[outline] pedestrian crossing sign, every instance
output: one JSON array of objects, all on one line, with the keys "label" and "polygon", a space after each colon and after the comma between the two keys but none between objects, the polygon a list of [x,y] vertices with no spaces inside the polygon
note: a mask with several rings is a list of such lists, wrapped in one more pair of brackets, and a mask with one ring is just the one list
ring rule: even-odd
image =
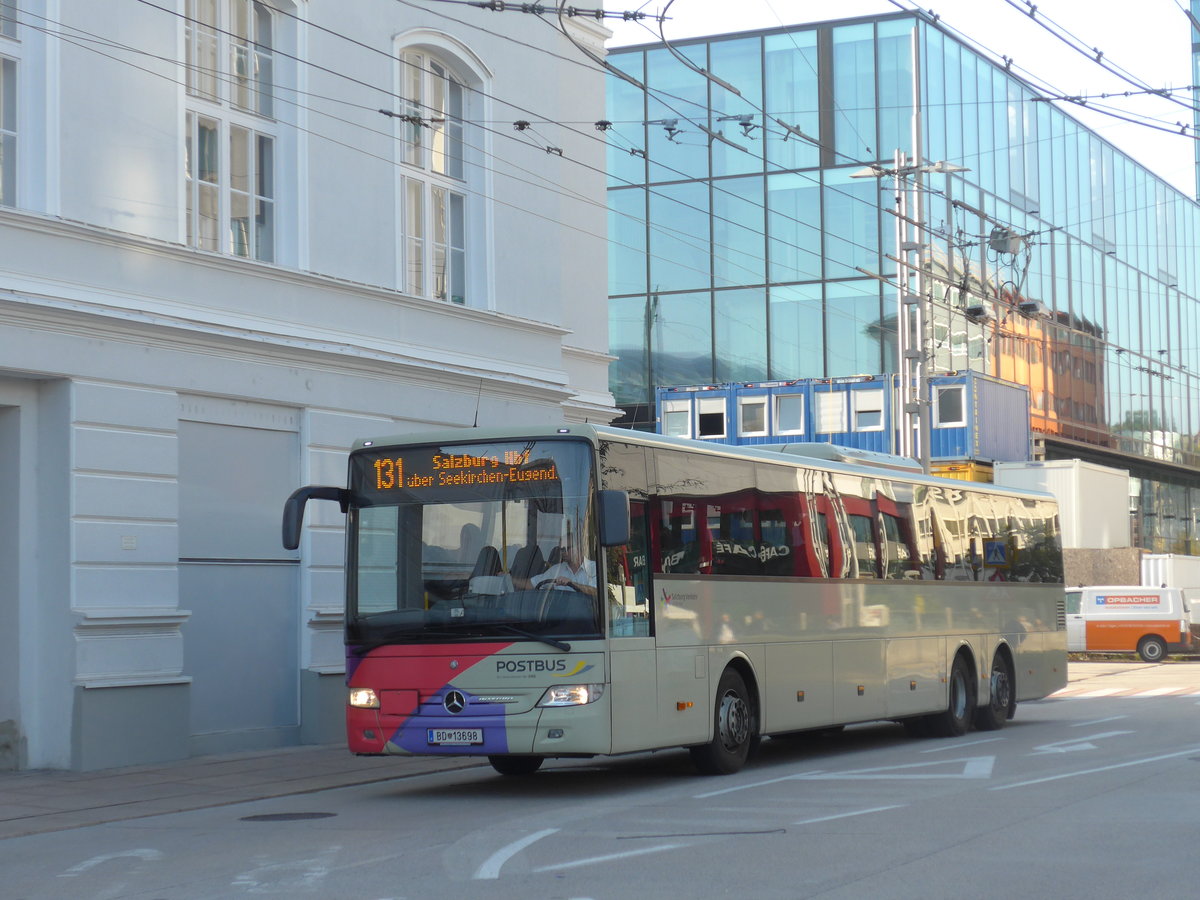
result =
[{"label": "pedestrian crossing sign", "polygon": [[986,566],[999,567],[1006,567],[1008,564],[1007,553],[1007,544],[1003,541],[984,541],[984,561]]}]

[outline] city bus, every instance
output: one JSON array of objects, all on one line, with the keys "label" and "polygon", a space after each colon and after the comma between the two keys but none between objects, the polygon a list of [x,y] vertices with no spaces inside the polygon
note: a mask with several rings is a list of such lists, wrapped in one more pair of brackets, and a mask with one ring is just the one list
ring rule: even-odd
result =
[{"label": "city bus", "polygon": [[356,755],[479,755],[503,775],[531,775],[546,758],[578,758],[685,746],[700,772],[723,775],[739,770],[762,738],[882,720],[900,722],[914,734],[948,736],[1003,727],[1020,701],[1046,697],[1066,684],[1065,599],[1056,505],[1050,495],[925,476],[915,467],[840,459],[818,443],[764,449],[706,443],[609,427],[571,424],[543,429],[465,429],[356,442],[349,455],[348,487],[308,486],[295,491],[284,506],[283,543],[298,548],[306,502],[316,499],[338,502],[347,517],[345,624],[348,745]]}]

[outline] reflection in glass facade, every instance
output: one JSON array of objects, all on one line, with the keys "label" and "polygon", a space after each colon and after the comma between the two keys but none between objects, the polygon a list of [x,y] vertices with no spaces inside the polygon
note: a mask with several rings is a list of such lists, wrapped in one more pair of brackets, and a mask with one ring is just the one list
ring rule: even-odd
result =
[{"label": "reflection in glass facade", "polygon": [[1031,387],[1031,423],[1051,458],[1077,457],[1132,471],[1135,541],[1155,551],[1200,553],[1200,340],[1200,207],[1039,96],[1028,85],[913,13],[677,42],[694,69],[658,45],[611,50],[610,62],[647,84],[646,92],[614,76],[609,92],[610,312],[613,393],[629,413],[625,424],[649,426],[655,386],[896,372],[896,243],[893,178],[850,178],[867,164],[891,167],[897,150],[928,162],[944,160],[969,170],[951,175],[924,173],[907,181],[929,235],[924,258],[932,374],[974,369]]}]

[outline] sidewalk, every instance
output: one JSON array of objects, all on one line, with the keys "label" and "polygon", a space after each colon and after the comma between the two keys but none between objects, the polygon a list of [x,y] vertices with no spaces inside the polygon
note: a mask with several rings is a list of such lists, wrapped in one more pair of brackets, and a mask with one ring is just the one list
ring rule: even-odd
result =
[{"label": "sidewalk", "polygon": [[487,764],[483,758],[451,757],[355,757],[342,744],[285,748],[194,758],[175,762],[87,772],[48,770],[0,773],[0,840],[8,838],[151,816],[415,776],[434,772],[476,767]]}]

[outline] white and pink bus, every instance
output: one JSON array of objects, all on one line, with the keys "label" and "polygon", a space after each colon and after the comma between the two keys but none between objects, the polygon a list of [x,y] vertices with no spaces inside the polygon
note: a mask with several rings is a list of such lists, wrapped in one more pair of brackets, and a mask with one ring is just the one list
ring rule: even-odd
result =
[{"label": "white and pink bus", "polygon": [[773,449],[715,445],[607,427],[566,425],[548,429],[473,429],[357,442],[350,456],[348,487],[304,487],[293,493],[284,510],[283,543],[296,549],[308,499],[336,500],[347,514],[346,621],[347,737],[355,754],[481,754],[502,774],[532,774],[545,759],[687,747],[701,772],[730,773],[739,770],[762,737],[878,720],[900,721],[914,733],[951,736],[1004,726],[1019,701],[1046,697],[1066,682],[1066,631],[1057,510],[1049,495],[929,477],[911,469],[817,457],[823,445],[794,445]]}]

